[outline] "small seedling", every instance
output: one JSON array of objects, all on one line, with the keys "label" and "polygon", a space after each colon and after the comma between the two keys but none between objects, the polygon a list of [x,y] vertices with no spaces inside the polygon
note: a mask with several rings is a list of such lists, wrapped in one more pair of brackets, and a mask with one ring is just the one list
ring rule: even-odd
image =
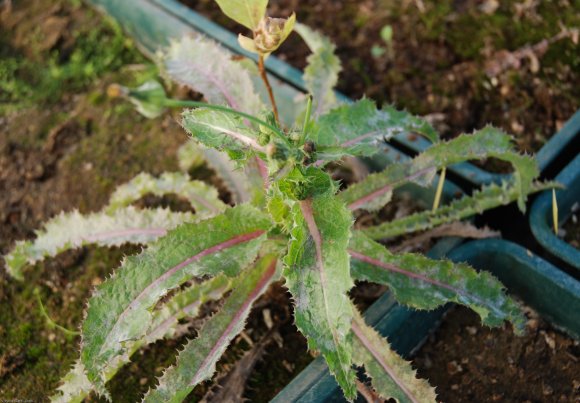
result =
[{"label": "small seedling", "polygon": [[375,58],[379,58],[386,54],[387,54],[389,58],[392,58],[394,53],[393,44],[393,28],[389,25],[385,25],[380,32],[380,36],[385,46],[377,45],[376,44],[371,47],[371,55]]}]

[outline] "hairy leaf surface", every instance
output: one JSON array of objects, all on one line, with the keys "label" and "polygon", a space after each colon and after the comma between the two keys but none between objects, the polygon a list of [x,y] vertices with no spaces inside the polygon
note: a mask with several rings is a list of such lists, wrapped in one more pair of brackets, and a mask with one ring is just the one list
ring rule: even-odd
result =
[{"label": "hairy leaf surface", "polygon": [[267,289],[271,282],[277,278],[276,271],[277,259],[276,255],[268,255],[263,258],[253,267],[245,271],[235,280],[236,286],[219,312],[210,318],[201,329],[197,338],[187,343],[179,354],[177,364],[171,367],[163,374],[156,389],[149,392],[144,398],[144,402],[182,402],[196,385],[210,378],[215,371],[217,362],[225,351],[230,342],[243,330],[246,320],[253,304]]},{"label": "hairy leaf surface", "polygon": [[370,175],[363,181],[350,187],[340,194],[340,198],[352,209],[365,208],[374,198],[383,197],[398,187],[412,181],[424,185],[429,184],[438,169],[469,160],[493,157],[510,162],[514,168],[513,176],[515,185],[519,192],[518,205],[522,211],[525,211],[525,202],[530,191],[531,185],[539,173],[536,162],[532,158],[513,152],[510,136],[497,129],[491,127],[487,127],[470,135],[463,135],[447,142],[438,143],[411,160],[388,166],[384,171]]},{"label": "hairy leaf surface", "polygon": [[337,159],[344,155],[369,156],[380,150],[380,144],[390,139],[397,134],[412,132],[422,134],[434,141],[438,139],[436,131],[424,120],[403,111],[399,111],[391,107],[386,107],[379,110],[374,102],[368,99],[364,99],[351,104],[341,106],[320,117],[309,135],[320,151],[317,155],[319,159]]},{"label": "hairy leaf surface", "polygon": [[[441,206],[436,210],[427,210],[415,213],[392,221],[388,221],[376,226],[368,227],[361,230],[364,234],[373,239],[384,239],[410,233],[430,229],[445,224],[461,220],[502,205],[508,205],[519,198],[519,189],[510,182],[504,182],[500,185],[494,184],[486,186],[480,190],[474,192],[472,196],[466,196],[447,205]],[[530,194],[557,186],[552,182],[541,183],[536,182],[531,185]]]},{"label": "hairy leaf surface", "polygon": [[259,144],[256,134],[244,124],[243,120],[234,115],[219,111],[202,108],[184,111],[182,115],[182,125],[193,138],[208,147],[220,150],[226,150],[233,159],[246,159],[249,151],[257,152],[261,154],[265,154],[265,147]]},{"label": "hairy leaf surface", "polygon": [[367,373],[371,378],[372,385],[382,398],[387,400],[393,398],[402,403],[430,403],[436,401],[436,393],[426,380],[418,379],[416,372],[412,369],[411,365],[392,350],[388,342],[371,327],[367,325],[359,313],[354,308],[355,312],[352,327],[353,335],[354,359],[356,364],[364,366]]},{"label": "hairy leaf surface", "polygon": [[329,193],[297,202],[292,207],[294,226],[291,231],[291,238],[288,254],[285,259],[286,266],[284,274],[287,281],[287,286],[292,294],[295,302],[295,318],[298,329],[307,337],[309,348],[320,351],[324,355],[330,370],[349,399],[353,399],[356,395],[355,375],[352,369],[352,348],[350,332],[352,310],[347,294],[353,284],[350,274],[347,248],[352,218],[346,207]]},{"label": "hairy leaf surface", "polygon": [[313,53],[307,59],[308,64],[304,71],[304,79],[307,89],[313,97],[313,116],[317,117],[329,110],[337,104],[337,100],[334,89],[338,81],[338,76],[341,70],[341,66],[340,59],[335,55],[336,46],[326,37],[303,24],[297,23],[294,29],[304,40]]},{"label": "hairy leaf surface", "polygon": [[121,207],[125,207],[138,200],[147,194],[151,193],[157,196],[161,196],[174,193],[185,198],[195,210],[198,215],[207,216],[218,214],[224,210],[226,206],[218,197],[217,189],[202,182],[195,180],[191,180],[187,174],[165,172],[158,179],[147,173],[141,173],[128,182],[116,188],[115,192],[111,196],[106,210],[111,213]]},{"label": "hairy leaf surface", "polygon": [[236,110],[254,115],[258,114],[264,109],[264,105],[254,89],[251,78],[246,70],[236,62],[231,59],[231,54],[223,49],[215,42],[202,36],[196,38],[184,37],[180,40],[172,42],[164,57],[166,72],[171,79],[202,94],[209,103],[219,105],[227,105]]},{"label": "hairy leaf surface", "polygon": [[[177,330],[179,320],[186,317],[192,318],[197,317],[201,306],[211,300],[219,300],[225,293],[231,289],[233,280],[227,276],[221,275],[198,284],[194,284],[180,291],[170,298],[160,309],[153,311],[153,317],[149,328],[145,336],[136,341],[127,343],[127,353],[110,360],[104,372],[107,380],[111,379],[121,367],[130,362],[130,358],[137,350],[162,338],[172,338],[180,334]],[[77,361],[73,367],[62,379],[56,394],[50,398],[52,402],[67,403],[83,401],[93,390],[93,385],[88,379],[81,361]]]},{"label": "hairy leaf surface", "polygon": [[105,367],[112,358],[126,351],[125,342],[142,338],[150,326],[152,318],[151,308],[169,291],[195,276],[225,274],[234,276],[254,259],[270,225],[268,218],[253,207],[243,205],[228,210],[224,213],[213,218],[194,224],[185,224],[171,231],[140,254],[126,258],[112,277],[99,286],[90,300],[82,330],[81,360],[87,371],[88,378],[95,384],[99,393],[104,393]]},{"label": "hairy leaf surface", "polygon": [[62,213],[44,224],[44,228],[36,233],[36,239],[29,241],[23,241],[17,242],[13,250],[4,257],[8,273],[16,279],[23,279],[22,269],[27,264],[33,264],[42,260],[47,257],[54,256],[64,251],[92,244],[102,246],[118,246],[126,243],[141,244],[146,244],[166,234],[167,230],[174,228],[180,224],[193,221],[196,217],[190,213],[181,213],[173,212],[167,209],[146,209],[140,210],[130,206],[121,208],[110,214],[102,213],[93,213],[85,216],[76,211],[69,213]]},{"label": "hairy leaf surface", "polygon": [[501,326],[505,320],[511,321],[518,331],[523,331],[525,320],[519,307],[504,291],[503,285],[487,271],[478,272],[466,264],[452,262],[448,260],[433,260],[419,254],[406,253],[394,255],[383,246],[358,232],[353,235],[349,248],[351,259],[353,278],[387,285],[393,292],[397,301],[412,308],[431,310],[450,301],[470,307],[480,315],[484,324],[491,326]]},{"label": "hairy leaf surface", "polygon": [[181,146],[178,151],[178,156],[180,169],[185,172],[191,169],[196,168],[205,162],[212,169],[217,173],[227,189],[231,194],[233,201],[237,204],[241,204],[263,198],[263,182],[262,177],[256,166],[258,162],[256,158],[243,168],[236,167],[235,162],[231,161],[226,154],[199,144],[195,140],[191,139]]}]

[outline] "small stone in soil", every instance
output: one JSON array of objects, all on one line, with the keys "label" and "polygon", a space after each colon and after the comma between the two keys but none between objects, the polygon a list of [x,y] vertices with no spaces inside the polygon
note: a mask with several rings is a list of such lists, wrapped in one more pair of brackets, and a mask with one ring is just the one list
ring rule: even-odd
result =
[{"label": "small stone in soil", "polygon": [[447,364],[447,370],[450,375],[454,375],[463,371],[463,369],[456,361],[452,361]]},{"label": "small stone in soil", "polygon": [[474,326],[467,326],[466,329],[469,334],[473,336],[477,334],[477,328]]},{"label": "small stone in soil", "polygon": [[552,395],[553,393],[553,388],[551,386],[547,385],[543,385],[543,394],[546,396]]}]

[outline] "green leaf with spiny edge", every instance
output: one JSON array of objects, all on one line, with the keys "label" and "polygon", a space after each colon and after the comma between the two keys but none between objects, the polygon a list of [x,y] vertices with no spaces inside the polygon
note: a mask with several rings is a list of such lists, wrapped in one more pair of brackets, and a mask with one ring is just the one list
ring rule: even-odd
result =
[{"label": "green leaf with spiny edge", "polygon": [[230,157],[235,160],[245,160],[252,155],[258,154],[264,157],[266,152],[265,147],[260,144],[256,133],[246,126],[242,118],[228,113],[204,108],[185,110],[182,115],[182,124],[186,131],[191,134],[193,139],[203,144],[208,147],[227,152]]},{"label": "green leaf with spiny edge", "polygon": [[45,223],[43,229],[36,232],[36,239],[29,241],[23,241],[17,242],[13,249],[4,257],[6,264],[7,272],[16,279],[23,280],[22,268],[27,264],[32,264],[41,261],[47,257],[52,257],[64,251],[92,244],[102,246],[118,246],[126,243],[141,244],[146,244],[166,234],[167,230],[171,229],[185,222],[191,222],[195,220],[195,216],[191,213],[183,213],[173,212],[167,209],[139,209],[129,206],[117,210],[110,214],[101,212],[83,215],[76,211],[68,213],[62,213]]},{"label": "green leaf with spiny edge", "polygon": [[343,105],[321,116],[309,132],[309,138],[315,143],[317,150],[317,159],[322,160],[332,160],[340,158],[344,155],[369,156],[374,154],[380,149],[380,145],[398,134],[412,132],[421,134],[433,141],[438,141],[437,133],[426,121],[407,112],[397,110],[391,107],[385,107],[379,110],[373,100],[363,99],[352,104]]},{"label": "green leaf with spiny edge", "polygon": [[160,379],[159,384],[154,390],[150,390],[144,398],[144,402],[182,402],[196,385],[212,377],[215,371],[216,364],[230,343],[243,329],[253,303],[266,291],[270,284],[278,278],[277,269],[277,255],[268,255],[260,259],[256,265],[244,271],[234,281],[236,285],[231,293],[227,298],[222,308],[205,323],[199,333],[197,338],[188,342],[178,356],[177,364],[167,369]]},{"label": "green leaf with spiny edge", "polygon": [[[414,232],[426,230],[445,224],[455,222],[497,207],[514,202],[520,196],[518,188],[511,182],[504,182],[500,185],[496,184],[487,185],[480,190],[476,191],[470,196],[465,196],[447,205],[441,206],[436,210],[427,210],[419,212],[374,226],[364,228],[360,231],[372,239],[386,239]],[[529,190],[530,194],[552,188],[557,187],[555,182],[533,182]]]},{"label": "green leaf with spiny edge", "polygon": [[401,358],[391,347],[387,341],[371,327],[367,325],[358,311],[353,306],[354,316],[352,325],[353,339],[353,357],[356,364],[365,367],[365,371],[370,378],[373,387],[383,399],[394,399],[400,403],[430,403],[436,401],[436,394],[434,388],[425,380],[417,378],[416,371],[412,368],[410,363]]},{"label": "green leaf with spiny edge", "polygon": [[252,30],[256,29],[266,13],[266,9],[268,4],[268,0],[216,0],[220,8],[225,15],[242,25]]},{"label": "green leaf with spiny edge", "polygon": [[518,154],[513,151],[511,137],[499,130],[491,127],[487,127],[470,135],[462,135],[447,142],[441,142],[432,146],[413,159],[402,163],[389,165],[386,169],[381,172],[369,175],[365,180],[346,189],[339,196],[352,210],[366,207],[375,198],[382,197],[397,188],[409,182],[414,182],[423,185],[428,185],[432,180],[437,170],[452,165],[469,160],[493,157],[502,160],[510,162],[514,168],[513,176],[519,193],[518,200],[518,207],[525,212],[525,202],[532,183],[539,173],[536,162],[530,157]]},{"label": "green leaf with spiny edge", "polygon": [[327,112],[337,104],[337,100],[334,89],[338,81],[339,74],[342,69],[340,59],[335,55],[336,46],[326,37],[303,24],[297,23],[294,29],[304,40],[313,53],[307,57],[308,64],[304,71],[304,79],[307,89],[313,97],[313,117],[315,118]]},{"label": "green leaf with spiny edge", "polygon": [[211,216],[219,213],[225,210],[226,206],[218,197],[218,192],[215,188],[197,180],[191,180],[187,174],[166,172],[157,178],[147,173],[141,173],[128,182],[118,187],[111,196],[106,211],[113,212],[122,207],[127,206],[149,193],[159,196],[170,194],[175,194],[186,199],[200,216]]},{"label": "green leaf with spiny edge", "polygon": [[[127,346],[128,352],[111,360],[105,370],[105,376],[107,380],[112,379],[119,369],[130,361],[130,357],[141,348],[162,338],[173,338],[179,335],[177,328],[180,319],[187,318],[194,318],[199,315],[200,307],[209,301],[215,301],[220,299],[231,289],[234,279],[221,275],[199,283],[196,283],[178,292],[159,308],[153,311],[153,317],[146,335]],[[81,361],[77,361],[68,373],[63,377],[55,395],[50,398],[53,403],[61,403],[82,402],[93,390],[93,385],[88,379]]]},{"label": "green leaf with spiny edge", "polygon": [[216,105],[227,105],[233,109],[253,115],[259,114],[265,107],[259,96],[254,89],[249,73],[238,63],[233,60],[230,53],[226,51],[215,42],[200,35],[194,38],[186,36],[178,41],[173,41],[163,56],[163,61],[165,68],[165,72],[173,81],[186,86],[202,94],[209,103]]},{"label": "green leaf with spiny edge", "polygon": [[147,332],[152,320],[152,308],[168,291],[197,276],[224,274],[234,276],[254,259],[272,224],[263,213],[248,205],[242,205],[226,210],[223,214],[195,224],[185,224],[171,231],[164,237],[152,244],[139,255],[127,257],[113,276],[98,287],[89,302],[86,316],[82,329],[81,360],[87,371],[87,375],[99,393],[106,394],[104,370],[111,359],[126,352],[126,342],[139,339]]},{"label": "green leaf with spiny edge", "polygon": [[336,200],[332,193],[327,193],[304,200],[290,202],[293,224],[288,252],[285,258],[285,272],[286,284],[294,299],[295,307],[295,321],[298,328],[307,338],[309,348],[321,352],[325,358],[331,372],[335,377],[348,399],[354,399],[356,395],[355,373],[352,368],[352,342],[350,332],[352,312],[347,293],[354,286],[350,275],[349,258],[346,250],[353,218],[343,204]]},{"label": "green leaf with spiny edge", "polygon": [[501,326],[505,320],[512,322],[517,332],[522,332],[525,325],[525,319],[520,308],[504,291],[503,285],[487,271],[478,272],[466,264],[452,262],[448,260],[433,260],[419,254],[406,253],[402,254],[393,254],[384,247],[359,232],[354,232],[349,248],[353,278],[386,285],[392,290],[397,301],[407,306],[418,309],[432,310],[448,302],[454,302],[471,308],[481,316],[483,323],[489,326]]}]

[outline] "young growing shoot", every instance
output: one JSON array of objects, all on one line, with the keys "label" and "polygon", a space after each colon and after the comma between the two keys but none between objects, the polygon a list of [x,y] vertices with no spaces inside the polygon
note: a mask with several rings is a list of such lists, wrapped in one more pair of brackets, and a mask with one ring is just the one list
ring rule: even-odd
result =
[{"label": "young growing shoot", "polygon": [[[329,40],[290,19],[280,20],[265,17],[267,0],[218,0],[222,11],[253,31],[253,38],[239,37],[245,48],[256,52],[264,80],[263,60],[277,48],[295,26],[313,51],[304,78],[312,97],[305,104],[306,112],[291,126],[283,126],[277,118],[275,98],[269,91],[270,107],[256,94],[252,82],[252,71],[210,40],[200,37],[174,41],[163,55],[166,76],[202,94],[207,102],[169,99],[160,83],[150,83],[134,90],[116,86],[111,92],[130,98],[140,112],[151,117],[168,108],[184,108],[181,123],[229,188],[236,206],[224,205],[215,189],[182,173],[165,173],[158,178],[144,173],[118,188],[102,211],[84,217],[76,212],[63,214],[48,222],[35,240],[20,242],[5,258],[9,274],[22,280],[24,267],[68,249],[90,244],[109,246],[135,242],[146,246],[140,254],[126,257],[113,275],[97,287],[86,308],[79,359],[63,379],[53,401],[81,401],[92,392],[110,398],[106,384],[138,349],[163,338],[173,338],[180,319],[197,317],[204,302],[223,299],[223,305],[179,352],[176,364],[167,369],[154,388],[143,397],[145,402],[180,402],[199,384],[213,377],[217,363],[233,339],[242,331],[252,306],[274,281],[283,281],[293,297],[295,322],[308,341],[308,348],[321,354],[348,401],[357,398],[357,367],[364,367],[377,394],[403,402],[435,401],[435,390],[424,380],[418,379],[410,364],[396,354],[385,339],[369,326],[348,295],[356,281],[368,281],[388,286],[399,303],[415,309],[432,310],[451,301],[475,309],[486,326],[499,326],[509,320],[520,333],[526,320],[517,304],[506,294],[503,285],[489,273],[447,260],[435,260],[416,253],[394,253],[376,241],[444,225],[514,201],[524,212],[527,195],[552,186],[536,182],[539,170],[532,158],[514,153],[510,136],[491,127],[442,143],[434,130],[425,120],[389,106],[381,109],[367,99],[339,106],[332,90],[340,67]],[[360,210],[376,212],[390,202],[392,193],[409,184],[431,186],[436,173],[455,163],[491,157],[512,163],[514,174],[502,184],[493,184],[452,203],[356,231],[353,225]],[[436,144],[412,159],[394,163],[343,190],[325,169],[345,157],[370,157],[395,134],[417,132]],[[196,213],[178,213],[163,209],[136,209],[131,204],[147,193],[181,195],[191,203]],[[195,161],[199,151],[188,145],[180,154],[184,160]]]}]

